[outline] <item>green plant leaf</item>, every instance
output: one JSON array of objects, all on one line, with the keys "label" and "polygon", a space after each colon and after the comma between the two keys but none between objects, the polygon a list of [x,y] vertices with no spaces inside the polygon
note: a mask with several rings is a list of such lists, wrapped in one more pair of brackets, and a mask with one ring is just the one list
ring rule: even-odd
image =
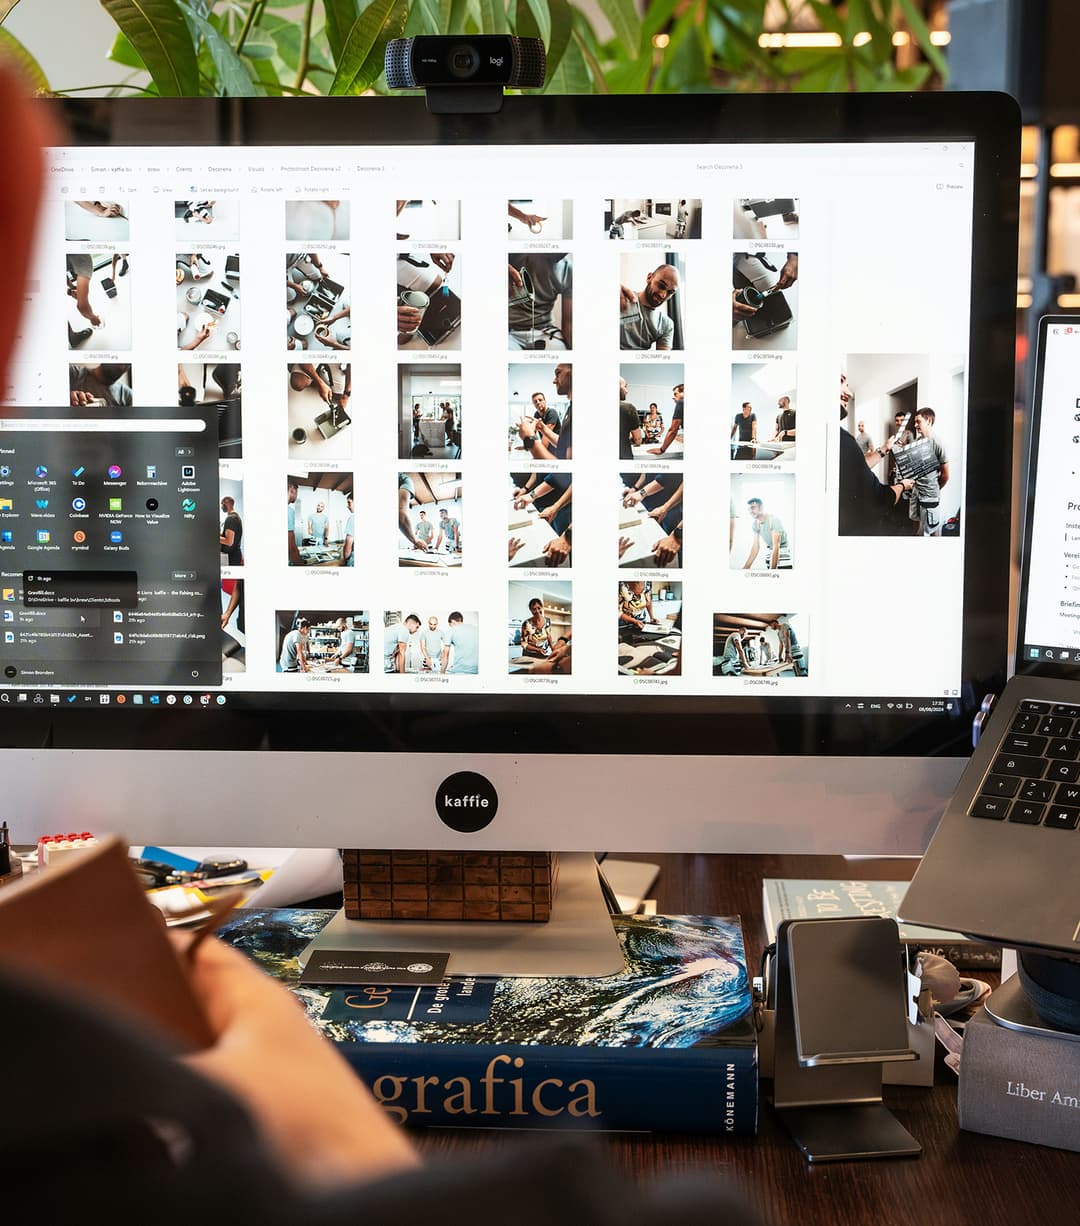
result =
[{"label": "green plant leaf", "polygon": [[138,70],[145,70],[145,66],[140,56],[122,31],[118,31],[112,47],[109,52],[107,58],[123,66]]},{"label": "green plant leaf", "polygon": [[[925,88],[930,78],[932,71],[931,65],[927,63],[920,63],[896,72],[893,79],[885,88],[911,92],[920,90]],[[882,88],[879,84],[878,88]]]},{"label": "green plant leaf", "polygon": [[651,40],[656,34],[661,32],[670,21],[676,9],[679,5],[680,0],[656,0],[646,6],[646,11],[641,26],[641,40],[643,45],[647,40],[651,45]]},{"label": "green plant leaf", "polygon": [[696,12],[690,8],[678,18],[671,32],[670,39],[654,89],[659,92],[679,92],[697,87],[708,82],[708,69],[700,26],[696,20]]},{"label": "green plant leaf", "polygon": [[[284,65],[294,74],[299,70],[302,39],[302,28],[295,20],[285,17],[279,17],[261,23],[260,30],[272,38],[278,55]],[[334,69],[324,53],[322,40],[317,29],[312,34],[308,49],[308,71],[323,69],[332,77],[334,73]]]},{"label": "green plant leaf", "polygon": [[52,91],[46,75],[38,62],[26,47],[14,36],[4,29],[0,28],[0,55],[12,62],[26,82],[36,93],[51,93]]},{"label": "green plant leaf", "polygon": [[260,32],[267,35],[272,39],[278,56],[286,67],[295,74],[299,65],[301,40],[301,27],[297,22],[287,19],[280,19],[260,23]]},{"label": "green plant leaf", "polygon": [[415,36],[419,34],[431,34],[439,32],[440,11],[438,0],[417,0],[411,6],[405,32],[407,36]]},{"label": "green plant leaf", "polygon": [[164,97],[197,96],[201,93],[194,46],[184,16],[174,0],[99,0],[102,6],[139,53],[160,95]]},{"label": "green plant leaf", "polygon": [[281,94],[281,84],[280,79],[271,59],[258,59],[250,63],[250,68],[253,75],[267,93],[273,96]]},{"label": "green plant leaf", "polygon": [[339,61],[349,32],[359,15],[357,0],[324,0],[325,29],[331,55],[335,63]]},{"label": "green plant leaf", "polygon": [[516,0],[515,11],[515,34],[519,37],[538,38],[547,43],[537,9],[542,6],[535,5],[529,0]]},{"label": "green plant leaf", "polygon": [[482,20],[482,28],[485,33],[494,33],[505,34],[510,32],[510,28],[506,10],[502,0],[480,0],[480,8]]},{"label": "green plant leaf", "polygon": [[599,0],[599,7],[611,25],[615,38],[623,47],[625,54],[631,54],[639,46],[641,33],[641,23],[632,0]]},{"label": "green plant leaf", "polygon": [[948,65],[940,49],[931,43],[929,30],[923,17],[912,0],[898,0],[900,9],[925,58],[945,83],[948,78]]},{"label": "green plant leaf", "polygon": [[332,95],[359,93],[371,86],[382,73],[386,43],[392,38],[401,37],[408,15],[408,0],[372,0],[350,31],[337,66],[337,71],[328,93]]},{"label": "green plant leaf", "polygon": [[617,94],[635,94],[647,92],[653,65],[649,54],[641,53],[636,58],[619,61],[606,72],[606,81],[610,92]]},{"label": "green plant leaf", "polygon": [[547,46],[546,61],[546,86],[551,82],[557,72],[569,45],[573,28],[573,12],[568,0],[549,0],[548,6],[551,25]]},{"label": "green plant leaf", "polygon": [[843,38],[845,33],[844,23],[837,12],[827,0],[810,0],[810,5],[823,31],[838,34]]},{"label": "green plant leaf", "polygon": [[595,86],[583,53],[576,39],[572,37],[559,61],[554,71],[550,75],[545,89],[545,93],[572,94],[585,94],[594,92]]},{"label": "green plant leaf", "polygon": [[801,73],[794,82],[793,87],[797,92],[846,92],[848,85],[846,62],[843,56],[837,53],[818,57],[812,67]]},{"label": "green plant leaf", "polygon": [[[589,92],[608,93],[609,91],[603,69],[591,48],[586,37],[576,19],[572,37],[572,46],[577,48],[585,64],[591,79],[591,89],[587,89],[581,92]],[[580,19],[579,11],[575,16]]]},{"label": "green plant leaf", "polygon": [[198,14],[183,0],[178,0],[179,7],[203,39],[214,66],[216,79],[224,96],[244,97],[257,96],[258,91],[242,61],[214,25]]},{"label": "green plant leaf", "polygon": [[264,60],[273,58],[277,53],[276,46],[273,41],[267,41],[263,39],[255,39],[249,36],[243,44],[242,57],[251,60]]},{"label": "green plant leaf", "polygon": [[451,0],[447,25],[447,32],[453,34],[460,34],[465,32],[467,28],[468,12],[468,0]]},{"label": "green plant leaf", "polygon": [[712,45],[712,54],[717,66],[723,71],[737,77],[739,86],[745,88],[755,84],[752,75],[756,71],[765,83],[776,86],[775,60],[771,52],[757,45],[761,24],[748,27],[744,19],[735,20],[728,11],[711,9],[706,26]]}]

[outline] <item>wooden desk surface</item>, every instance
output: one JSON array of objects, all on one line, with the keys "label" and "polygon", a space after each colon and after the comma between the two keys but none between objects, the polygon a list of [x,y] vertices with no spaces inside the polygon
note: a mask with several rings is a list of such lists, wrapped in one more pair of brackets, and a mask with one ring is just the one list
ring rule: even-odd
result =
[{"label": "wooden desk surface", "polygon": [[[798,1226],[1023,1226],[1027,1223],[1073,1223],[1080,1215],[1080,1155],[961,1131],[956,1123],[956,1079],[939,1060],[934,1088],[885,1087],[885,1103],[923,1146],[923,1155],[914,1159],[809,1166],[776,1119],[762,1092],[758,1136],[729,1138],[686,1134],[601,1134],[597,1141],[609,1160],[632,1177],[707,1171],[730,1181],[761,1214],[764,1222]],[[738,913],[743,917],[749,963],[754,974],[765,941],[761,915],[761,878],[766,876],[795,877],[895,879],[911,875],[912,861],[859,861],[857,869],[839,857],[784,856],[617,855],[661,863],[661,876],[654,891],[660,912],[723,915]],[[526,1142],[536,1136],[484,1130],[434,1130],[416,1134],[422,1151],[433,1158],[475,1153]]]}]

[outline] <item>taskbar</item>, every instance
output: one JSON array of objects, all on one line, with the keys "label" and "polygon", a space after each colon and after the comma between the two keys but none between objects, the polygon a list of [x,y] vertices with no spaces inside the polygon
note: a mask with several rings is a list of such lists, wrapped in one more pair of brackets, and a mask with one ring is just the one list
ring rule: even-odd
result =
[{"label": "taskbar", "polygon": [[1080,650],[1061,646],[1050,646],[1043,644],[1025,644],[1022,651],[1022,658],[1024,662],[1033,663],[1080,664]]},{"label": "taskbar", "polygon": [[0,690],[0,706],[70,708],[104,707],[131,708],[184,706],[193,707],[225,706],[228,700],[224,693],[179,691],[51,690],[36,689],[32,690]]},{"label": "taskbar", "polygon": [[[406,707],[423,704],[428,695],[389,692],[340,694],[272,691],[211,691],[140,689],[1,688],[0,708],[75,709],[99,708],[124,709],[170,708],[230,708],[235,711],[293,710],[313,699],[320,708],[343,710],[382,703]],[[797,712],[807,715],[830,716],[956,717],[963,713],[963,702],[955,690],[948,695],[931,697],[811,696],[746,694],[648,695],[648,703],[689,704],[706,704]],[[629,696],[567,695],[582,712],[643,702],[642,693]],[[504,703],[509,710],[516,700],[514,695],[470,695],[456,695],[457,703],[490,705]],[[560,699],[554,693],[540,699]]]}]

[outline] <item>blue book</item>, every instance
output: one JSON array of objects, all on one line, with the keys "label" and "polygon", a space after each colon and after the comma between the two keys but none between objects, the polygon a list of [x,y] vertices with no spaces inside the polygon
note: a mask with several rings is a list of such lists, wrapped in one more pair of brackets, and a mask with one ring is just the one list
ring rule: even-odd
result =
[{"label": "blue book", "polygon": [[618,975],[596,979],[447,977],[438,987],[300,987],[297,957],[334,914],[326,910],[242,910],[219,931],[223,939],[248,953],[300,996],[314,1025],[337,1044],[391,1116],[408,1125],[695,1131],[742,1134],[756,1132],[758,1093],[757,1040],[740,920],[693,916],[614,917],[627,968]]}]

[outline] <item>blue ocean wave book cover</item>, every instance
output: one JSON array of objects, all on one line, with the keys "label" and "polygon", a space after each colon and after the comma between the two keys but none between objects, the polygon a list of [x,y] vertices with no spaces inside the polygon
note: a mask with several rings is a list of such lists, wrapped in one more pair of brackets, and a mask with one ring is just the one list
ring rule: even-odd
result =
[{"label": "blue ocean wave book cover", "polygon": [[223,939],[246,952],[300,996],[315,1026],[338,1045],[390,1115],[408,1125],[695,1131],[736,1134],[756,1131],[758,1091],[757,1042],[741,927],[738,918],[691,916],[613,917],[627,965],[624,973],[599,979],[446,977],[437,987],[300,987],[297,958],[334,913],[326,910],[242,910],[220,930]]}]

